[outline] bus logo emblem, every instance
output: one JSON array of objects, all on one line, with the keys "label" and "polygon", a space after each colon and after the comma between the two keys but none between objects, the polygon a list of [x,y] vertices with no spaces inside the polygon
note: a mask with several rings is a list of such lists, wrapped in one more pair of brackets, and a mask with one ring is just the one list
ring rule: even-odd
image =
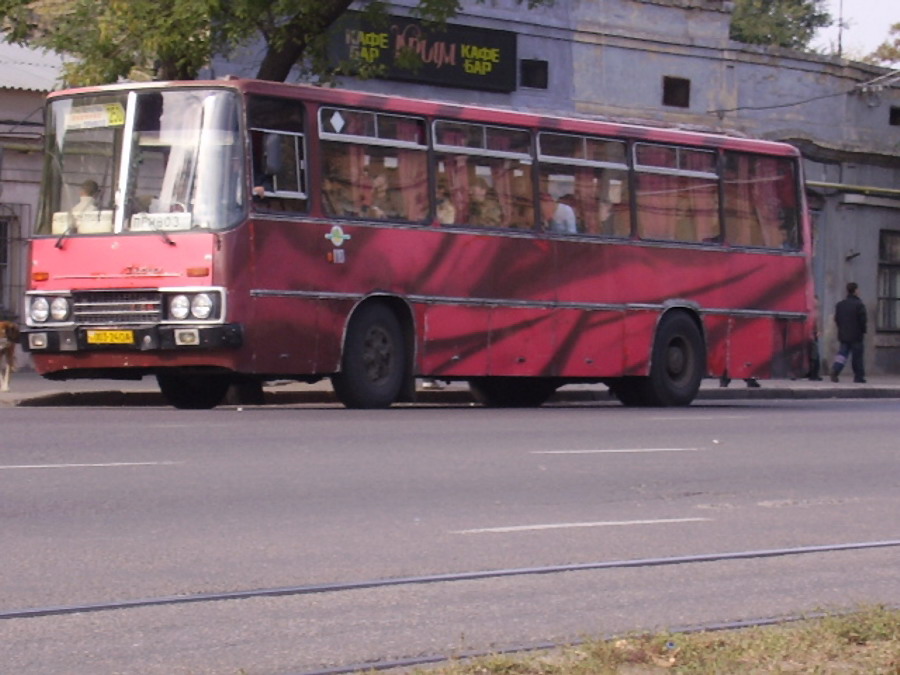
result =
[{"label": "bus logo emblem", "polygon": [[325,235],[325,238],[330,241],[334,246],[339,247],[346,241],[351,239],[351,235],[344,233],[343,229],[339,226],[336,225],[331,228],[330,232]]}]

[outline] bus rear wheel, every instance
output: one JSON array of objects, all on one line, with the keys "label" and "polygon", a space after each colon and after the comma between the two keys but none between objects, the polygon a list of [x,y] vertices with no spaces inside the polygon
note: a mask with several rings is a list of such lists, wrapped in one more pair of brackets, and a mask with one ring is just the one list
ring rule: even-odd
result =
[{"label": "bus rear wheel", "polygon": [[488,407],[534,407],[539,406],[548,400],[558,387],[554,380],[546,378],[518,377],[486,377],[469,380],[469,387],[476,401]]},{"label": "bus rear wheel", "polygon": [[216,407],[224,400],[231,382],[230,378],[226,375],[216,374],[189,374],[165,372],[161,372],[156,375],[158,384],[165,400],[172,406],[179,409],[210,409]]},{"label": "bus rear wheel", "polygon": [[348,408],[386,408],[398,399],[403,385],[407,360],[402,330],[396,315],[387,306],[377,303],[371,303],[359,309],[350,320],[341,363],[341,371],[332,375],[332,384],[339,400]]},{"label": "bus rear wheel", "polygon": [[690,404],[696,396],[706,369],[706,355],[704,342],[699,328],[691,316],[683,312],[672,312],[663,317],[658,328],[653,350],[650,374],[647,379],[645,396],[649,405],[658,406],[685,406]]}]

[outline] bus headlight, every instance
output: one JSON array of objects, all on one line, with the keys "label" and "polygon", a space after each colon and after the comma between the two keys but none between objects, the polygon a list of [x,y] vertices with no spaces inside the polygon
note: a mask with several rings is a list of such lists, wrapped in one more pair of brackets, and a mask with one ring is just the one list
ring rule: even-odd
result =
[{"label": "bus headlight", "polygon": [[211,316],[214,305],[213,301],[209,295],[205,293],[199,293],[193,297],[190,306],[190,311],[194,318],[201,320],[206,320]]},{"label": "bus headlight", "polygon": [[187,289],[180,292],[174,292],[167,300],[167,319],[171,321],[183,322],[188,321],[196,321],[207,322],[220,320],[222,313],[222,293],[217,290],[193,290]]},{"label": "bus headlight", "polygon": [[191,303],[189,299],[186,295],[174,295],[169,302],[169,317],[176,320],[185,320],[190,314]]},{"label": "bus headlight", "polygon": [[30,304],[29,312],[31,320],[37,323],[42,323],[46,322],[50,314],[50,304],[46,298],[42,297],[35,297]]},{"label": "bus headlight", "polygon": [[54,321],[62,322],[69,318],[70,308],[69,300],[64,297],[56,297],[50,304],[50,315]]}]

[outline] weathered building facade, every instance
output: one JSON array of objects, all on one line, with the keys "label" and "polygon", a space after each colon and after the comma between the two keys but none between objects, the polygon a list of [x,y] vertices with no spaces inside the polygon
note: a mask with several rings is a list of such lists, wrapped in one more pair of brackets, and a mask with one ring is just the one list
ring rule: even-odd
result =
[{"label": "weathered building facade", "polygon": [[38,202],[43,152],[43,103],[45,94],[56,86],[62,60],[55,56],[0,42],[0,319],[16,317],[21,311],[21,300],[24,290],[26,261],[25,242],[31,230]]},{"label": "weathered building facade", "polygon": [[[814,273],[820,306],[821,352],[827,364],[838,348],[831,314],[848,281],[857,281],[871,318],[866,354],[871,372],[900,372],[900,73],[844,59],[739,43],[728,38],[733,3],[722,0],[557,0],[553,5],[529,10],[511,0],[494,0],[483,5],[472,3],[452,23],[516,35],[512,50],[498,32],[498,53],[484,52],[487,57],[514,59],[515,83],[474,88],[445,67],[446,79],[438,85],[433,74],[417,82],[415,73],[379,79],[345,81],[346,86],[396,94],[654,124],[672,125],[791,142],[802,150],[815,229]],[[408,46],[410,26],[401,20],[371,30],[388,36],[378,49],[394,50],[402,33]],[[438,32],[414,45],[426,59],[437,55],[434,44],[442,39]],[[393,16],[410,16],[413,1],[394,0]],[[489,36],[475,45],[492,49]],[[461,68],[465,59],[461,49],[455,55]]]},{"label": "weathered building facade", "polygon": [[[728,39],[732,4],[726,0],[556,0],[553,5],[530,10],[510,0],[469,1],[444,34],[410,20],[415,0],[393,0],[389,24],[371,27],[350,23],[333,32],[334,59],[362,54],[374,62],[392,55],[401,44],[419,54],[426,63],[412,72],[393,65],[384,79],[347,79],[341,84],[358,89],[459,102],[717,131],[791,142],[803,151],[815,230],[814,272],[821,311],[821,354],[827,364],[837,349],[831,313],[847,282],[856,281],[870,314],[867,354],[870,372],[900,372],[900,73],[837,58],[741,44]],[[37,204],[39,114],[33,112],[48,85],[45,78],[26,85],[0,80],[0,261],[0,311],[17,312],[24,272],[24,238],[29,232]],[[255,51],[241,62],[217,63],[211,75],[254,75],[259,52]]]}]

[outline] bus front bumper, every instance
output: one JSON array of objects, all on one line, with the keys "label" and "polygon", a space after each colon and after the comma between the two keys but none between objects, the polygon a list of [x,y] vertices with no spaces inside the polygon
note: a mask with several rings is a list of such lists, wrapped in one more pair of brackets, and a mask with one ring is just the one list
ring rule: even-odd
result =
[{"label": "bus front bumper", "polygon": [[197,326],[185,325],[171,326],[119,327],[111,328],[99,327],[29,328],[22,331],[22,346],[27,352],[41,353],[108,351],[162,351],[237,348],[243,345],[243,330],[240,324]]}]

